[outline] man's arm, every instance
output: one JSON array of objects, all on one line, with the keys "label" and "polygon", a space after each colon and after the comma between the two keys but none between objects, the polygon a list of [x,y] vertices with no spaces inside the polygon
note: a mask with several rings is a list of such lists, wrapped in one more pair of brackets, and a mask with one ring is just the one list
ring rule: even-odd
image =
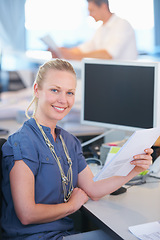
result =
[{"label": "man's arm", "polygon": [[[104,49],[98,50],[87,52],[83,52],[77,47],[73,48],[59,48],[60,53],[61,51],[62,58],[73,60],[80,60],[84,58],[93,58],[108,59],[112,59],[112,56]],[[56,57],[56,54],[52,51],[51,51],[53,59],[54,58]]]}]

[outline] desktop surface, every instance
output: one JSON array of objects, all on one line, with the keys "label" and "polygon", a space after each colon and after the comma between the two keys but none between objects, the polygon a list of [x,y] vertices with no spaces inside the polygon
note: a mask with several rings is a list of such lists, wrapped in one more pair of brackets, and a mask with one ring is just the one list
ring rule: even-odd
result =
[{"label": "desktop surface", "polygon": [[[99,127],[95,127],[84,125],[79,124],[81,123],[73,122],[69,122],[71,123],[66,123],[62,125],[62,126],[65,130],[78,137],[85,136],[91,136],[98,135],[104,132],[104,129]],[[23,123],[18,123],[16,119],[3,119],[1,120],[0,121],[0,127],[1,129],[5,129],[9,131],[10,132],[3,132],[1,135],[1,137],[7,137],[12,134],[16,131],[21,127]]]},{"label": "desktop surface", "polygon": [[156,179],[152,178],[148,178],[147,183],[139,186],[135,186],[128,188],[126,193],[118,195],[108,195],[98,201],[94,201],[90,200],[84,205],[84,209],[91,213],[94,219],[98,219],[100,224],[103,224],[102,228],[106,227],[106,231],[110,229],[124,240],[133,240],[137,239],[128,229],[128,227],[145,223],[152,222],[160,220],[160,206],[159,202],[160,196],[160,181]]}]

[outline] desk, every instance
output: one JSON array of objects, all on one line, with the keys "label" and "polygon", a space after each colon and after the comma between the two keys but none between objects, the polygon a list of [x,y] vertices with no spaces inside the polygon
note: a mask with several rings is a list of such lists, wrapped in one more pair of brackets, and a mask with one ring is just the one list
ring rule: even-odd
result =
[{"label": "desk", "polygon": [[[79,123],[73,122],[70,122],[62,124],[62,126],[65,130],[78,137],[81,136],[89,136],[102,134],[104,132],[104,128],[101,128],[89,126],[83,125]],[[0,128],[8,129],[9,131],[9,135],[10,135],[20,128],[22,125],[15,120],[17,119],[3,119],[5,120],[0,120]],[[1,137],[9,137],[7,136],[0,136]]]},{"label": "desk", "polygon": [[[2,70],[4,71],[13,72],[17,72],[17,73],[21,79],[25,87],[31,87],[33,83],[36,73],[37,72],[40,65],[44,64],[44,62],[51,60],[51,53],[48,51],[29,51],[23,52],[9,51],[5,51],[3,52],[2,61]],[[69,60],[76,72],[77,78],[81,78],[81,69],[82,65],[81,61]]]},{"label": "desk", "polygon": [[114,240],[119,239],[129,240],[133,240],[137,239],[128,229],[129,226],[131,226],[160,220],[160,183],[157,179],[151,178],[147,178],[147,183],[139,186],[134,186],[128,189],[126,193],[119,195],[115,196],[111,195],[106,196],[98,201],[94,201],[90,200],[83,206],[83,210],[85,214],[91,215],[93,221],[96,221],[100,228],[106,231],[110,229],[119,236],[113,238]]},{"label": "desk", "polygon": [[[21,125],[16,122],[16,118],[18,121],[22,123],[25,119],[25,111],[27,108],[32,98],[33,92],[32,94],[33,90],[32,88],[27,88],[19,91],[14,92],[3,92],[1,95],[2,102],[1,100],[0,105],[0,128],[5,128],[10,130],[10,134],[11,134],[18,129]],[[78,137],[83,136],[93,136],[98,135],[103,133],[106,129],[101,127],[88,126],[80,124],[81,101],[81,80],[77,80],[77,90],[75,98],[75,103],[72,109],[68,115],[64,118],[60,121],[59,121],[58,125],[65,129],[67,131]]]},{"label": "desk", "polygon": [[[22,126],[22,124],[16,123],[18,122],[12,119],[8,120],[4,120],[2,121],[1,119],[0,124],[0,128],[9,130],[9,135],[10,135],[12,134]],[[3,138],[3,137],[6,138],[9,136],[7,135],[1,135],[0,137]]]}]

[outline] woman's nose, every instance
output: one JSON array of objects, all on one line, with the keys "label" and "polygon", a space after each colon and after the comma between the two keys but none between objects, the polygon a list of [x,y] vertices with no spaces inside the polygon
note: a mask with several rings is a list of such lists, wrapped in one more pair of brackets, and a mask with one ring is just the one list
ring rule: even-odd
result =
[{"label": "woman's nose", "polygon": [[62,103],[66,103],[67,101],[67,97],[65,93],[61,93],[59,96],[58,102]]}]

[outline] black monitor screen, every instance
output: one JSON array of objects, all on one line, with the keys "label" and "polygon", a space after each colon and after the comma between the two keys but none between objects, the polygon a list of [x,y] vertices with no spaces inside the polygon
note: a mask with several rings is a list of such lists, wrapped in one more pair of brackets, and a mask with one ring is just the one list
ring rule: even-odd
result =
[{"label": "black monitor screen", "polygon": [[100,126],[104,126],[110,124],[114,127],[119,128],[127,127],[132,128],[149,128],[154,127],[155,109],[155,66],[147,64],[133,64],[133,65],[125,63],[114,63],[107,64],[107,60],[103,63],[86,62],[84,63],[83,80],[83,105],[82,122],[84,121],[89,123],[93,125],[95,123]]}]

